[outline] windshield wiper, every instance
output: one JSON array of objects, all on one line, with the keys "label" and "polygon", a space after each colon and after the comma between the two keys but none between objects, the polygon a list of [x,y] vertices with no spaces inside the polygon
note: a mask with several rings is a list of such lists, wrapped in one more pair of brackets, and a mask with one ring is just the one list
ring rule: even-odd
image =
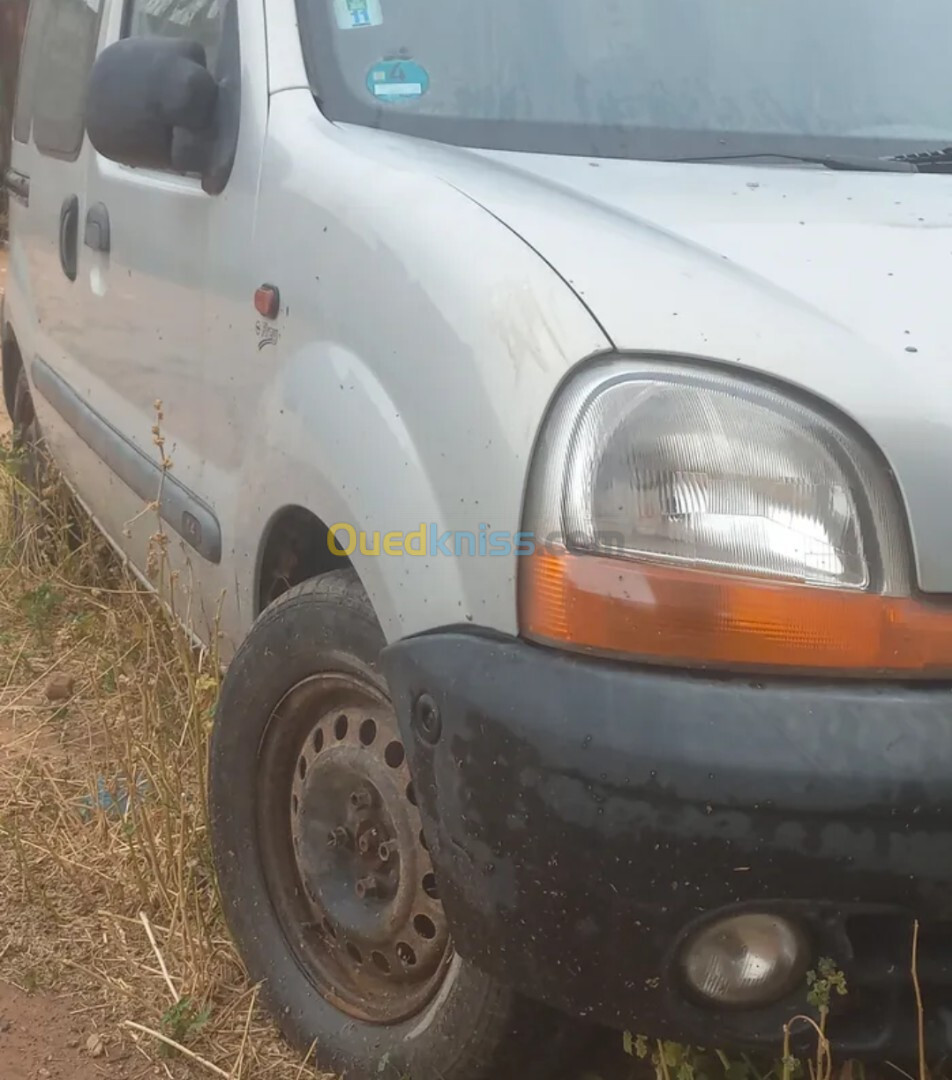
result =
[{"label": "windshield wiper", "polygon": [[914,153],[896,156],[893,161],[911,164],[920,172],[930,172],[937,173],[952,172],[952,146],[939,150]]},{"label": "windshield wiper", "polygon": [[[665,159],[676,163],[712,163],[738,161],[779,160],[818,165],[832,170],[843,171],[886,172],[916,172],[921,170],[918,162],[905,158],[894,158],[888,159],[857,157],[838,155],[804,155],[768,152],[759,153],[730,154],[690,158]],[[948,160],[952,163],[952,155]]]}]

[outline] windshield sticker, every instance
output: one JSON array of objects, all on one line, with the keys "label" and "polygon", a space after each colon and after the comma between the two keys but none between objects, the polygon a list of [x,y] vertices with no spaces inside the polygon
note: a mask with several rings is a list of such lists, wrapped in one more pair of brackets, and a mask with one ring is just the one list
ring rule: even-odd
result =
[{"label": "windshield sticker", "polygon": [[428,91],[430,82],[428,72],[414,61],[406,59],[381,60],[371,68],[367,76],[367,88],[378,101],[390,103],[407,103],[419,98]]},{"label": "windshield sticker", "polygon": [[338,27],[345,30],[382,25],[383,19],[381,0],[334,0],[334,9]]}]

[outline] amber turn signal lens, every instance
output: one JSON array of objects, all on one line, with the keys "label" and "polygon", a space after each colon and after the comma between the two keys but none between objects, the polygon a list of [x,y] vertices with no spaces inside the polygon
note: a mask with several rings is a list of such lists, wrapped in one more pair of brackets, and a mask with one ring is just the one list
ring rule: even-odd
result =
[{"label": "amber turn signal lens", "polygon": [[276,319],[280,311],[280,295],[278,290],[275,286],[266,284],[261,286],[255,291],[254,300],[256,311],[265,318],[271,320]]},{"label": "amber turn signal lens", "polygon": [[533,640],[579,650],[686,666],[701,666],[797,669],[807,671],[935,677],[952,672],[952,606],[909,597],[888,597],[862,592],[774,582],[651,563],[575,554],[549,549],[520,559],[520,620],[522,633]]}]

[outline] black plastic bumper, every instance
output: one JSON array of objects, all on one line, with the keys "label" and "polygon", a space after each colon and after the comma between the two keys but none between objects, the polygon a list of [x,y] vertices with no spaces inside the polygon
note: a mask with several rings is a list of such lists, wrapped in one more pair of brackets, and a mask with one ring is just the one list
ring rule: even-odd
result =
[{"label": "black plastic bumper", "polygon": [[687,927],[711,913],[739,905],[790,913],[805,926],[817,957],[830,956],[846,973],[850,993],[836,1002],[830,1030],[834,1044],[856,1056],[909,1053],[915,1046],[915,1014],[909,977],[913,919],[921,920],[919,974],[925,998],[930,1051],[952,1050],[952,688],[715,679],[576,658],[514,641],[460,631],[408,639],[388,649],[384,661],[410,757],[426,832],[458,949],[467,959],[531,996],[582,1018],[702,1045],[779,1043],[783,1021],[806,1007],[805,988],[775,1007],[741,1012],[700,1008],[682,992],[673,959]]}]

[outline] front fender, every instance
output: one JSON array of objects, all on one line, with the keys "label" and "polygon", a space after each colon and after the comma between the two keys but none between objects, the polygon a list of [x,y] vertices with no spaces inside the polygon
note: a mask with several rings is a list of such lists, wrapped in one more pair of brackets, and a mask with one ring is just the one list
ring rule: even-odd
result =
[{"label": "front fender", "polygon": [[[411,533],[444,519],[442,508],[412,436],[390,396],[366,363],[334,342],[315,342],[298,351],[285,365],[261,405],[259,420],[240,498],[238,535],[263,537],[273,516],[287,505],[300,505],[314,513],[329,527],[343,523],[367,534],[394,532]],[[386,636],[392,640],[402,636],[412,618],[410,609],[433,598],[433,605],[455,613],[454,621],[462,621],[470,608],[460,560],[424,555],[399,557],[364,553],[359,546],[349,557],[369,595]]]}]

